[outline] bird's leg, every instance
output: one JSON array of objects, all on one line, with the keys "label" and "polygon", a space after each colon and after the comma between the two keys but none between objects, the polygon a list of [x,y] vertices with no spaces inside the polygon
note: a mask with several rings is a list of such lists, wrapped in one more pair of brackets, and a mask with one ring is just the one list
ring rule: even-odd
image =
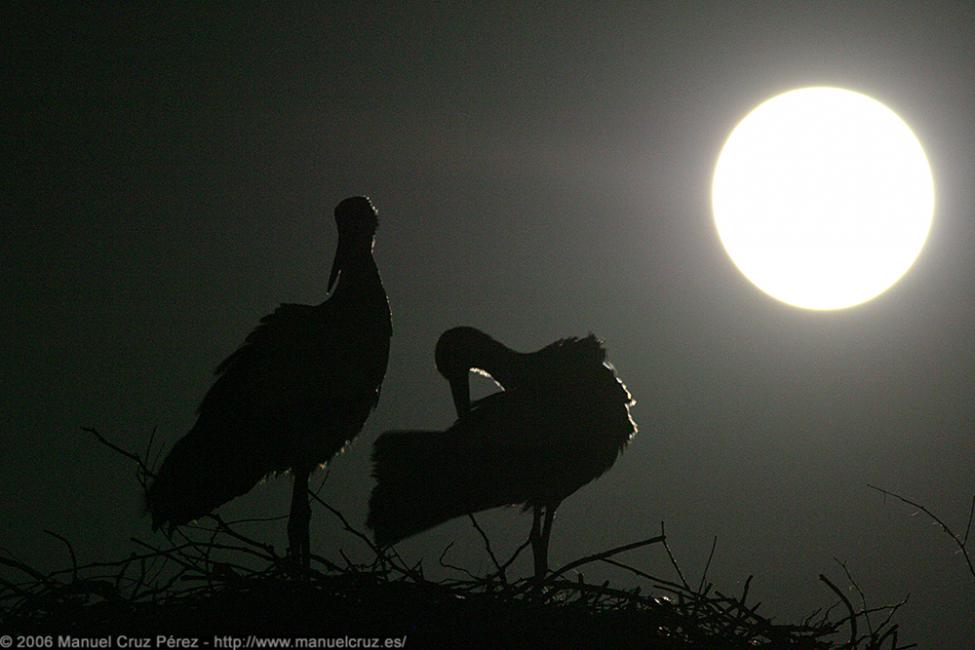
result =
[{"label": "bird's leg", "polygon": [[542,515],[542,511],[541,506],[532,506],[533,521],[530,536],[534,562],[534,573],[535,581],[540,584],[547,570],[547,566],[546,553],[542,543],[542,531],[541,527]]},{"label": "bird's leg", "polygon": [[297,468],[293,469],[294,481],[290,515],[288,525],[289,545],[290,543],[289,554],[294,562],[306,570],[310,568],[310,538],[309,527],[311,515],[311,511],[308,499],[308,489],[307,485],[310,469],[306,467]]},{"label": "bird's leg", "polygon": [[548,570],[548,550],[550,537],[554,520],[555,513],[560,503],[550,503],[545,506],[545,515],[542,527],[540,544],[542,548],[541,554],[543,566],[543,576],[547,574]]}]

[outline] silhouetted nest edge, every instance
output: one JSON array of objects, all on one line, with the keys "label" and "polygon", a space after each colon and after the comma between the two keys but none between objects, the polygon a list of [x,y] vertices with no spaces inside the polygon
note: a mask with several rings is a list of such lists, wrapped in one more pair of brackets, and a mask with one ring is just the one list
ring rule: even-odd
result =
[{"label": "silhouetted nest edge", "polygon": [[[509,578],[508,572],[524,545],[505,561],[498,560],[489,538],[473,516],[469,518],[495,568],[482,577],[447,562],[448,545],[438,560],[461,577],[434,581],[425,577],[422,562],[409,564],[393,548],[379,549],[338,511],[313,494],[313,501],[335,516],[347,532],[369,547],[373,561],[357,564],[340,552],[341,562],[313,554],[311,571],[301,570],[270,546],[240,532],[238,523],[209,515],[194,525],[177,529],[164,548],[133,538],[139,551],[122,560],[79,565],[69,540],[47,531],[66,545],[73,566],[45,574],[13,558],[0,556],[0,566],[9,577],[0,577],[0,628],[4,633],[72,635],[76,637],[167,634],[205,638],[217,635],[250,635],[314,638],[349,636],[403,638],[407,647],[531,648],[781,648],[863,650],[905,650],[915,645],[898,645],[898,627],[891,619],[907,599],[891,605],[868,607],[865,596],[845,565],[839,562],[848,585],[844,591],[823,574],[819,578],[837,602],[795,624],[780,624],[759,613],[759,603],[749,602],[750,576],[739,595],[720,592],[706,577],[716,548],[713,544],[701,579],[692,587],[671,551],[663,523],[659,535],[580,558],[549,573],[544,582]],[[620,554],[658,544],[666,553],[676,578],[663,579],[621,561]],[[602,562],[630,572],[641,584],[629,589],[586,582],[581,567]],[[142,485],[148,469],[139,456],[117,448],[95,432],[99,439],[138,463]],[[857,604],[845,594],[856,593]]]}]

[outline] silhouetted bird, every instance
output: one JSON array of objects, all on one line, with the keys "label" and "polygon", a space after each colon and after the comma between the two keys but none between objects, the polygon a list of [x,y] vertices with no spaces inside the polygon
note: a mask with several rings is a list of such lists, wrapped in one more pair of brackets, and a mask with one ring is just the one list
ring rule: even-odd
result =
[{"label": "silhouetted bird", "polygon": [[247,492],[266,475],[292,471],[294,483],[288,530],[291,556],[308,566],[310,509],[307,491],[308,476],[315,466],[324,464],[356,436],[377,403],[388,360],[391,322],[387,298],[372,253],[378,218],[373,206],[367,197],[353,197],[341,201],[335,210],[339,241],[327,288],[338,287],[324,303],[317,305],[284,304],[265,317],[240,348],[218,365],[216,381],[199,405],[197,422],[168,454],[147,494],[147,505],[153,516],[153,528],[178,526],[208,513],[232,499]]},{"label": "silhouetted bird", "polygon": [[[554,514],[562,500],[609,469],[637,429],[628,411],[634,400],[605,359],[605,350],[595,336],[559,340],[534,353],[517,353],[475,328],[448,329],[437,343],[436,360],[439,371],[450,382],[459,418],[447,431],[397,431],[385,433],[376,441],[373,452],[373,474],[378,482],[370,498],[369,524],[379,545],[391,544],[458,516],[500,506],[520,504],[534,510],[531,535],[537,579],[547,573],[547,550]],[[486,373],[505,389],[471,403],[468,379],[471,371]]]}]

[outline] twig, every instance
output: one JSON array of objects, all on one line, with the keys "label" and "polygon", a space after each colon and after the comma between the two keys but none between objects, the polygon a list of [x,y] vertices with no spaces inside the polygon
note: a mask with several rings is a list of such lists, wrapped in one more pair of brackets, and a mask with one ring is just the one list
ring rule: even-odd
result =
[{"label": "twig", "polygon": [[450,564],[445,561],[445,557],[454,544],[452,540],[442,551],[438,559],[440,566],[460,572],[466,575],[474,581],[480,582],[480,578],[464,568],[456,565]]},{"label": "twig", "polygon": [[897,610],[908,602],[910,595],[909,592],[901,601],[892,605],[890,605],[883,607],[889,610],[888,615],[882,623],[878,629],[881,629],[887,625],[888,625]]},{"label": "twig", "polygon": [[161,549],[151,545],[136,538],[130,538],[133,543],[153,551],[157,554],[172,560],[184,568],[190,570],[199,570],[199,568],[176,556],[181,556],[180,551],[184,548],[191,546],[189,543],[181,546],[175,546],[170,549]]},{"label": "twig", "polygon": [[309,496],[316,502],[323,506],[331,513],[340,520],[345,530],[364,542],[372,551],[381,563],[389,562],[390,566],[398,570],[398,571],[415,579],[418,577],[416,573],[410,569],[398,554],[394,548],[390,547],[391,554],[400,560],[400,567],[388,557],[382,548],[381,550],[366,534],[353,527],[341,512],[326,502],[313,492],[309,492]]},{"label": "twig", "polygon": [[150,434],[144,454],[144,460],[149,461],[158,427],[154,426]]},{"label": "twig", "polygon": [[842,568],[849,582],[860,597],[862,608],[861,614],[862,614],[866,623],[872,638],[875,633],[869,614],[874,610],[868,609],[865,595],[859,585],[853,577],[845,563],[836,558],[834,559]]},{"label": "twig", "polygon": [[664,534],[618,547],[599,553],[583,557],[567,564],[551,574],[547,580],[553,580],[567,572],[583,565],[610,557],[623,552],[662,542],[666,543]]},{"label": "twig", "polygon": [[223,533],[248,545],[260,549],[266,553],[269,560],[276,561],[280,558],[272,545],[261,543],[251,539],[239,533],[232,528],[230,524],[224,521],[219,515],[211,514],[206,517],[216,523],[217,527],[217,531]]},{"label": "twig", "polygon": [[49,529],[45,529],[44,532],[49,535],[57,539],[63,543],[67,549],[72,563],[72,581],[75,582],[78,580],[78,564],[76,554],[70,542],[63,536]]},{"label": "twig", "polygon": [[19,570],[30,576],[39,582],[46,584],[50,582],[50,579],[39,572],[24,564],[16,560],[5,558],[0,555],[0,564],[2,564]]},{"label": "twig", "polygon": [[516,549],[508,560],[502,564],[502,568],[505,569],[509,568],[519,556],[531,543],[531,539],[529,538]]},{"label": "twig", "polygon": [[330,505],[313,492],[309,492],[309,496],[315,501],[324,507],[341,521],[346,531],[349,532],[367,544],[374,553],[381,554],[381,550],[377,547],[369,537],[352,526],[340,511]]},{"label": "twig", "polygon": [[690,587],[681,570],[666,540],[665,525],[663,521],[661,521],[661,537],[663,541],[663,545],[672,565],[680,579],[683,586],[690,592]]},{"label": "twig", "polygon": [[885,495],[890,496],[916,508],[925,514],[936,523],[941,526],[942,530],[949,536],[958,547],[964,557],[971,575],[975,578],[975,567],[966,547],[969,533],[971,529],[973,516],[975,513],[975,495],[973,499],[965,534],[964,540],[959,538],[945,522],[923,505],[888,490],[869,484],[869,487]]},{"label": "twig", "polygon": [[973,495],[970,510],[969,516],[964,537],[962,542],[962,546],[968,545],[967,544],[969,537],[973,522],[973,517],[975,517],[975,495]]},{"label": "twig", "polygon": [[507,577],[503,566],[499,562],[493,551],[490,540],[485,532],[478,523],[474,515],[469,513],[468,516],[473,526],[480,536],[484,544],[486,551],[495,567],[497,572],[496,574],[500,579],[504,585],[507,585]]},{"label": "twig", "polygon": [[715,552],[717,541],[717,536],[714,536],[709,554],[702,575],[698,590],[699,593],[703,592],[707,574]]},{"label": "twig", "polygon": [[629,571],[639,576],[647,579],[659,585],[667,586],[678,590],[683,588],[680,584],[669,581],[652,575],[617,560],[606,558],[602,558],[601,561],[609,564]]},{"label": "twig", "polygon": [[108,447],[114,451],[135,462],[142,473],[149,478],[155,478],[156,474],[150,470],[143,459],[139,455],[124,449],[106,439],[103,435],[94,428],[90,427],[82,427],[83,431],[93,434],[99,442]]},{"label": "twig", "polygon": [[841,600],[849,613],[849,621],[851,629],[850,639],[849,648],[854,648],[856,644],[857,634],[857,617],[853,608],[847,597],[823,574],[819,574],[819,579],[827,585]]}]

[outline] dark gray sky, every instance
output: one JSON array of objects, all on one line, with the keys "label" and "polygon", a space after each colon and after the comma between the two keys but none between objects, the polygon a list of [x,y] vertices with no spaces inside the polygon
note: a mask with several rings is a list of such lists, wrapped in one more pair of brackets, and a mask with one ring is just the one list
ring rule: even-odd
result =
[{"label": "dark gray sky", "polygon": [[[433,342],[450,325],[474,324],[518,349],[531,350],[562,336],[598,333],[635,398],[640,433],[612,471],[564,503],[553,535],[553,564],[652,535],[665,519],[673,548],[689,573],[700,574],[713,535],[719,547],[710,575],[724,590],[735,591],[750,573],[765,613],[793,619],[832,600],[815,575],[839,576],[833,557],[844,559],[874,604],[912,596],[900,616],[904,638],[932,648],[964,648],[975,644],[975,582],[942,532],[865,487],[871,482],[916,498],[962,529],[975,483],[974,221],[975,11],[969,3],[584,3],[341,4],[337,5],[4,6],[3,217],[0,227],[0,428],[0,505],[5,523],[0,546],[44,568],[67,566],[63,548],[41,530],[51,528],[74,541],[82,561],[125,556],[131,535],[149,536],[131,467],[79,430],[90,424],[127,446],[142,447],[153,425],[170,445],[188,429],[215,366],[277,302],[321,302],[336,239],[331,209],[345,195],[368,193],[381,211],[376,254],[392,304],[395,335],[382,401],[351,452],[335,460],[323,496],[359,523],[365,520],[369,446],[389,428],[447,426],[453,413],[448,389],[432,367]],[[912,272],[869,305],[837,313],[810,313],[778,304],[753,288],[726,258],[712,226],[708,199],[712,168],[725,135],[754,104],[780,91],[809,84],[841,85],[883,100],[909,123],[926,148],[935,177],[938,207],[930,240]],[[488,564],[466,522],[456,522],[402,544],[402,552],[433,564],[447,541],[458,539],[457,560],[485,570]],[[287,512],[289,481],[279,478],[232,503],[224,514],[262,516]],[[483,519],[499,546],[511,548],[527,534],[529,518],[505,510]],[[325,553],[356,545],[317,510],[312,545]],[[663,572],[666,560],[657,551],[630,561]],[[284,524],[253,531],[284,546]]]}]

